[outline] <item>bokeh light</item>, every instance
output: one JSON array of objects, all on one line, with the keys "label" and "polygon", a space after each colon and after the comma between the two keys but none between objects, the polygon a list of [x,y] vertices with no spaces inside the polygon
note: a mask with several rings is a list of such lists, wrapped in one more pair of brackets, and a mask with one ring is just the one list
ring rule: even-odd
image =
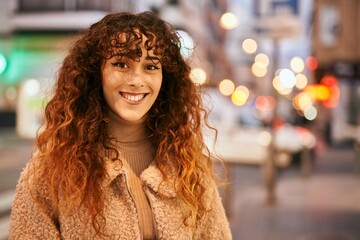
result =
[{"label": "bokeh light", "polygon": [[313,101],[310,95],[306,92],[301,92],[294,97],[293,102],[293,107],[298,110],[304,111],[304,109],[313,105]]},{"label": "bokeh light", "polygon": [[180,50],[181,54],[182,55],[184,59],[186,59],[192,55],[194,48],[195,45],[193,40],[191,36],[186,32],[181,30],[177,30],[177,34],[178,33],[181,46]]},{"label": "bokeh light", "polygon": [[331,75],[326,75],[321,79],[321,83],[327,86],[333,86],[337,85],[337,80],[335,76]]},{"label": "bokeh light", "polygon": [[256,52],[257,48],[257,43],[254,39],[248,38],[246,39],[242,42],[242,47],[244,51],[245,52],[249,54],[252,54]]},{"label": "bokeh light", "polygon": [[269,63],[269,58],[266,54],[262,53],[260,53],[255,56],[255,61],[259,66],[263,66],[264,68],[268,67]]},{"label": "bokeh light", "polygon": [[292,92],[293,88],[286,87],[280,80],[280,77],[279,76],[275,76],[272,82],[273,87],[276,89],[279,94],[284,95],[290,94]]},{"label": "bokeh light", "polygon": [[251,68],[253,74],[257,77],[264,77],[267,73],[268,71],[266,66],[264,66],[264,64],[260,62],[254,62]]},{"label": "bokeh light", "polygon": [[260,145],[264,146],[268,146],[270,143],[272,138],[270,133],[267,131],[261,131],[258,135],[257,140]]},{"label": "bokeh light", "polygon": [[290,66],[291,70],[295,72],[295,73],[299,73],[303,71],[305,67],[305,64],[302,58],[295,56],[297,57],[293,57],[290,62]]},{"label": "bokeh light", "polygon": [[310,106],[304,109],[304,117],[308,120],[312,121],[313,120],[317,117],[317,110],[314,106]]},{"label": "bokeh light", "polygon": [[40,84],[38,80],[34,79],[30,79],[25,81],[23,86],[24,90],[28,97],[29,96],[35,96],[39,93],[40,89]]},{"label": "bokeh light", "polygon": [[196,84],[201,85],[205,83],[207,78],[206,72],[201,68],[193,68],[190,73],[190,77],[192,81]]},{"label": "bokeh light", "polygon": [[273,79],[272,84],[273,86],[277,91],[280,87],[281,89],[281,83],[279,77],[280,76],[275,76]]},{"label": "bokeh light", "polygon": [[270,111],[274,109],[276,105],[276,101],[274,97],[272,96],[257,96],[255,100],[255,106],[257,110],[262,111]]},{"label": "bokeh light", "polygon": [[0,74],[1,74],[6,70],[7,66],[7,61],[5,57],[1,52],[0,54]]},{"label": "bokeh light", "polygon": [[220,25],[225,29],[232,29],[238,26],[238,20],[235,14],[234,14],[230,12],[227,12],[223,14],[220,19]]},{"label": "bokeh light", "polygon": [[226,96],[229,96],[234,92],[235,88],[235,84],[229,79],[223,79],[219,84],[219,89],[220,93]]},{"label": "bokeh light", "polygon": [[246,102],[248,98],[248,93],[241,88],[236,88],[236,90],[232,93],[231,97],[232,103],[238,106],[243,106]]},{"label": "bokeh light", "polygon": [[248,98],[250,94],[250,93],[249,89],[245,86],[243,85],[241,85],[235,88],[237,89],[234,90],[239,90],[245,93],[246,98]]},{"label": "bokeh light", "polygon": [[279,79],[280,81],[285,87],[290,88],[294,87],[296,83],[296,79],[294,74],[291,70],[287,69],[282,69],[279,73]]},{"label": "bokeh light", "polygon": [[296,74],[295,79],[296,77],[296,85],[295,83],[296,88],[302,90],[300,89],[304,89],[307,86],[308,82],[308,81],[307,77],[303,74],[299,73],[300,74]]},{"label": "bokeh light", "polygon": [[339,102],[340,94],[340,90],[338,84],[337,78],[334,76],[330,74],[327,74],[321,79],[320,84],[321,84],[327,87],[329,91],[329,95],[328,99],[327,99],[322,102],[325,107],[329,108],[333,108],[337,106]]},{"label": "bokeh light", "polygon": [[311,84],[313,85],[309,85],[303,90],[306,92],[314,99],[318,101],[324,101],[329,99],[330,95],[330,91],[328,87],[324,85],[320,84]]},{"label": "bokeh light", "polygon": [[316,70],[318,66],[318,62],[317,58],[313,56],[309,56],[308,58],[307,56],[305,63],[307,68],[312,71]]},{"label": "bokeh light", "polygon": [[281,86],[283,87],[279,87],[281,88],[277,90],[279,94],[284,95],[289,95],[291,92],[292,94],[293,88],[288,88],[284,86]]}]

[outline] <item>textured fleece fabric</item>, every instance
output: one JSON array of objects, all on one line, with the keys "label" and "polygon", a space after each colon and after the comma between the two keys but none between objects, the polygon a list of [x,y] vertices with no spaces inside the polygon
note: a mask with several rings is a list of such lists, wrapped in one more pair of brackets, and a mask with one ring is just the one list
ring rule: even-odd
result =
[{"label": "textured fleece fabric", "polygon": [[[12,210],[9,239],[21,239],[26,240],[39,239],[54,240],[59,239],[68,240],[83,239],[136,240],[142,239],[139,227],[135,204],[128,191],[127,176],[126,170],[119,167],[116,162],[110,162],[107,167],[109,177],[103,184],[105,200],[103,229],[106,236],[96,236],[90,221],[84,221],[85,215],[85,209],[79,208],[76,212],[66,215],[60,212],[54,216],[50,216],[49,211],[41,207],[33,200],[24,177],[27,173],[27,167],[22,173],[18,183]],[[184,215],[186,213],[184,203],[177,198],[174,189],[176,179],[171,176],[159,186],[163,179],[160,170],[153,164],[142,172],[140,177],[144,184],[146,196],[149,200],[152,209],[157,240],[187,240],[191,239],[212,240],[226,240],[231,239],[231,233],[217,188],[213,181],[208,181],[204,197],[206,205],[210,210],[200,219],[195,229],[185,225],[183,221]],[[45,187],[37,190],[36,194],[50,209],[52,205],[49,199],[49,192]],[[168,198],[160,198],[159,192]]]}]

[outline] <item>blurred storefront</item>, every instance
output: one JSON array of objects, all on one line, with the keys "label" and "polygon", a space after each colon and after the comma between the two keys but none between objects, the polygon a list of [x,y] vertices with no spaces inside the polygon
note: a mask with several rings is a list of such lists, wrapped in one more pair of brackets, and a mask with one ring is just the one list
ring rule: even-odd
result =
[{"label": "blurred storefront", "polygon": [[360,1],[356,0],[341,1],[331,0],[319,0],[314,2],[314,8],[313,53],[318,58],[319,66],[315,73],[315,78],[317,82],[321,82],[329,75],[334,77],[334,81],[340,90],[330,93],[335,95],[339,94],[339,100],[331,104],[330,102],[327,107],[326,119],[321,123],[328,127],[328,140],[336,142],[343,141],[360,140],[360,47],[359,43],[360,39]]}]

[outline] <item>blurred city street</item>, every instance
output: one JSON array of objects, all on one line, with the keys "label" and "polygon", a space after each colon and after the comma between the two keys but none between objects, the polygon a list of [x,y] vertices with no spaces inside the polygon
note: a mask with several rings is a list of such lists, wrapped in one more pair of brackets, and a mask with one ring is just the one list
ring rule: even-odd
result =
[{"label": "blurred city street", "polygon": [[[360,172],[356,172],[357,161],[355,151],[350,146],[326,148],[316,156],[309,176],[303,176],[297,165],[292,165],[286,168],[278,169],[277,177],[276,194],[277,202],[273,205],[268,205],[266,201],[266,193],[261,175],[261,170],[258,165],[229,164],[229,193],[225,203],[229,217],[234,240],[353,240],[360,239]],[[11,202],[14,196],[14,190],[20,173],[30,156],[33,141],[19,138],[13,130],[1,130],[0,137],[0,240],[7,240]]]},{"label": "blurred city street", "polygon": [[[219,188],[229,220],[234,240],[360,240],[360,16],[360,0],[199,0],[125,0],[113,1],[83,0],[1,0],[0,5],[0,227],[0,240],[8,239],[11,208],[19,175],[30,158],[36,133],[44,122],[43,113],[46,103],[51,99],[58,74],[61,63],[80,33],[109,13],[121,11],[133,12],[152,11],[172,25],[179,37],[180,52],[191,68],[189,78],[198,88],[202,98],[204,109],[209,110],[208,123],[217,129],[217,143],[213,142],[214,132],[204,132],[204,140],[211,153],[218,153],[225,161],[225,168],[228,176],[227,183]],[[222,176],[223,168],[216,168]]]},{"label": "blurred city street", "polygon": [[232,201],[230,218],[234,239],[264,240],[351,240],[360,239],[360,174],[354,172],[354,151],[348,148],[330,148],[319,154],[315,161],[311,174],[307,178],[301,175],[299,168],[295,166],[278,171],[276,191],[277,203],[270,207],[265,200],[266,194],[260,178],[258,169],[252,166],[232,165],[233,176],[232,181]]}]

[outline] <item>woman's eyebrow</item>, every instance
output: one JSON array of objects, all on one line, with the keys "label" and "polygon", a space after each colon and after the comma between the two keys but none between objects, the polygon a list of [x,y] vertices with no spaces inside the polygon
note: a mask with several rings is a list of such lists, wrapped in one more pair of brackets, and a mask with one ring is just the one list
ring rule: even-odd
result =
[{"label": "woman's eyebrow", "polygon": [[160,59],[158,57],[154,56],[146,56],[145,60],[146,59],[147,60],[156,61],[160,61]]}]

